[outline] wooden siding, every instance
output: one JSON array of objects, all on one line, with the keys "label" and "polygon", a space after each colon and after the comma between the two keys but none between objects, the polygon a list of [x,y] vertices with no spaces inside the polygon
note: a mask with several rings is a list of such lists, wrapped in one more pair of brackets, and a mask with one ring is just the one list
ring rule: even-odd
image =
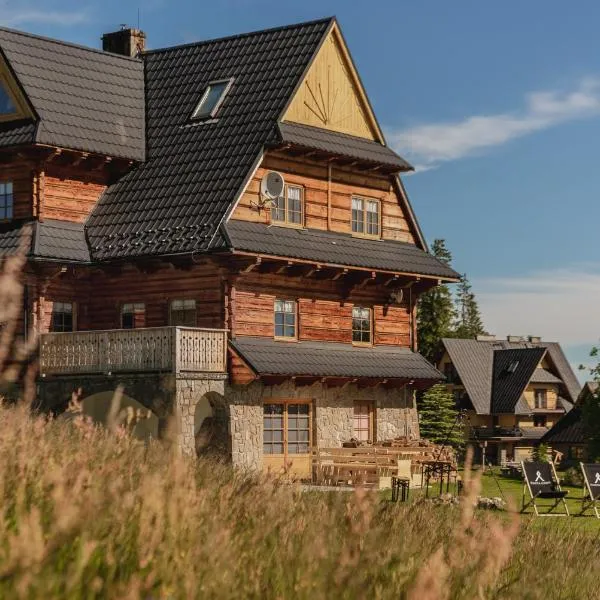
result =
[{"label": "wooden siding", "polygon": [[35,171],[33,163],[27,162],[17,162],[4,165],[0,165],[0,182],[4,183],[9,182],[13,182],[13,219],[24,219],[31,218],[34,213],[34,183],[38,182],[35,176]]},{"label": "wooden siding", "polygon": [[43,175],[43,192],[39,217],[43,218],[82,222],[86,220],[102,193],[106,188],[106,175],[100,172],[78,170],[71,168],[50,165]]},{"label": "wooden siding", "polygon": [[[351,233],[351,197],[355,195],[378,199],[381,203],[381,236],[385,239],[415,243],[413,236],[389,177],[379,175],[354,172],[347,168],[331,166],[331,187],[328,181],[328,168],[325,164],[310,160],[290,157],[281,152],[271,152],[265,156],[264,160],[247,187],[231,218],[255,222],[270,223],[270,210],[258,211],[256,207],[260,197],[260,181],[267,171],[274,170],[282,173],[287,183],[301,186],[304,190],[304,204],[305,226],[312,229],[329,230],[342,233]],[[330,193],[331,213],[328,220],[328,193]]]},{"label": "wooden siding", "polygon": [[236,282],[235,297],[235,312],[231,327],[233,335],[248,336],[274,337],[274,298],[291,299],[297,301],[298,339],[306,341],[322,341],[352,343],[352,309],[355,304],[373,308],[374,324],[374,343],[378,345],[393,345],[410,347],[410,311],[407,305],[383,307],[388,292],[380,289],[362,290],[351,295],[348,300],[342,301],[339,287],[332,281],[310,281],[298,278],[292,279],[274,275],[250,275]]},{"label": "wooden siding", "polygon": [[49,332],[53,302],[58,301],[75,301],[77,305],[77,324],[79,330],[94,330],[117,329],[121,327],[120,313],[122,304],[133,302],[144,302],[146,311],[145,327],[161,327],[169,324],[169,305],[171,300],[187,298],[196,300],[197,327],[220,328],[224,325],[223,306],[223,292],[220,274],[214,265],[207,263],[196,265],[188,271],[164,267],[153,273],[143,273],[129,266],[113,274],[97,271],[77,279],[68,273],[51,280],[41,298],[40,323],[42,332]]},{"label": "wooden siding", "polygon": [[348,52],[338,31],[335,27],[324,42],[284,115],[283,120],[300,123],[374,140],[380,139],[377,125],[367,102],[365,93],[350,60]]}]

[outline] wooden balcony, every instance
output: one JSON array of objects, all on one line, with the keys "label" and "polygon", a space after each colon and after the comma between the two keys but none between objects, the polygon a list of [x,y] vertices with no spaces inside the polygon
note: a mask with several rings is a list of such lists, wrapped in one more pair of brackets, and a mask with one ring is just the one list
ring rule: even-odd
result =
[{"label": "wooden balcony", "polygon": [[165,327],[122,330],[88,331],[42,334],[40,342],[40,372],[42,376],[62,374],[88,374],[128,372],[225,373],[227,368],[227,330],[220,330],[169,326]]}]

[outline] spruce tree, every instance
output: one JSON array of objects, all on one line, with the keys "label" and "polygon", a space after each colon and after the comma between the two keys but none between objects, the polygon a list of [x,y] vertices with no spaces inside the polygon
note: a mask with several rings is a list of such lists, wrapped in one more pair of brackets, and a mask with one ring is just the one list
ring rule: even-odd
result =
[{"label": "spruce tree", "polygon": [[[585,432],[588,460],[596,462],[600,460],[600,363],[590,370],[593,380],[599,383],[598,387],[592,395],[586,399],[582,406],[582,418]],[[597,358],[600,354],[600,348],[594,347],[589,355],[593,358]]]},{"label": "spruce tree", "polygon": [[[452,336],[452,330],[455,312],[451,290],[447,284],[442,284],[421,295],[419,299],[417,311],[418,344],[419,352],[430,361],[435,361],[435,355],[439,348],[441,338]],[[444,239],[435,239],[431,249],[434,256],[450,266],[452,258],[450,251],[446,247]]]},{"label": "spruce tree", "polygon": [[464,443],[464,435],[462,424],[457,421],[458,411],[455,406],[455,402],[452,394],[444,384],[437,384],[420,396],[418,405],[420,436],[433,442],[440,444],[444,443],[459,449]]},{"label": "spruce tree", "polygon": [[457,300],[456,313],[456,318],[454,330],[454,337],[461,338],[468,338],[473,339],[486,333],[482,320],[481,315],[475,295],[472,291],[472,287],[465,273],[458,285],[456,296]]}]

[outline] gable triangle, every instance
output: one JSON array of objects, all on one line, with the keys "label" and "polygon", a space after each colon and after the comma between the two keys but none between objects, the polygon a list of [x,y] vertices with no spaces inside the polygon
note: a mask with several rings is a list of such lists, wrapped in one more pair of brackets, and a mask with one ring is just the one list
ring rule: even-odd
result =
[{"label": "gable triangle", "polygon": [[383,137],[344,41],[335,23],[320,48],[302,82],[296,92],[283,116],[282,121],[294,122],[377,141],[383,143]]},{"label": "gable triangle", "polygon": [[0,52],[0,122],[10,121],[19,119],[30,118],[34,116],[29,104],[18,83],[11,69],[2,52]]}]

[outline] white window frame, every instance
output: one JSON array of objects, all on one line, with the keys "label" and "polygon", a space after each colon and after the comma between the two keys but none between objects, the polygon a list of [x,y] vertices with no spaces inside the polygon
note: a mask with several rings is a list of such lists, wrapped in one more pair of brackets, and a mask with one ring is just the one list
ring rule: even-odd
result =
[{"label": "white window frame", "polygon": [[[275,225],[283,225],[291,227],[304,228],[305,200],[305,191],[303,185],[291,184],[286,184],[284,190],[284,194],[277,199],[277,202],[283,202],[283,207],[271,208],[271,222]],[[300,222],[295,222],[290,220],[289,199],[289,190],[291,189],[299,190],[300,196]],[[282,210],[284,218],[282,219],[277,219],[273,216],[277,210]]]},{"label": "white window frame", "polygon": [[[229,91],[233,83],[233,78],[223,79],[211,81],[207,84],[199,102],[193,112],[191,118],[192,120],[197,121],[215,118],[221,105]],[[201,110],[203,109],[203,105],[207,99],[211,90],[211,86],[221,85],[219,84],[225,84],[225,86],[213,108],[209,111]]]},{"label": "white window frame", "polygon": [[[382,203],[380,199],[367,197],[356,195],[351,195],[351,212],[350,216],[351,224],[351,229],[352,235],[373,238],[381,238]],[[369,211],[367,209],[368,203],[374,203],[377,207],[377,219],[376,223],[377,231],[376,233],[369,233],[367,230],[369,225],[368,220]],[[362,208],[360,209],[361,219],[356,221],[353,214],[356,209],[353,206],[355,201],[360,201],[362,204]],[[355,223],[362,225],[362,231],[358,231],[358,225],[356,230],[353,228]]]}]

